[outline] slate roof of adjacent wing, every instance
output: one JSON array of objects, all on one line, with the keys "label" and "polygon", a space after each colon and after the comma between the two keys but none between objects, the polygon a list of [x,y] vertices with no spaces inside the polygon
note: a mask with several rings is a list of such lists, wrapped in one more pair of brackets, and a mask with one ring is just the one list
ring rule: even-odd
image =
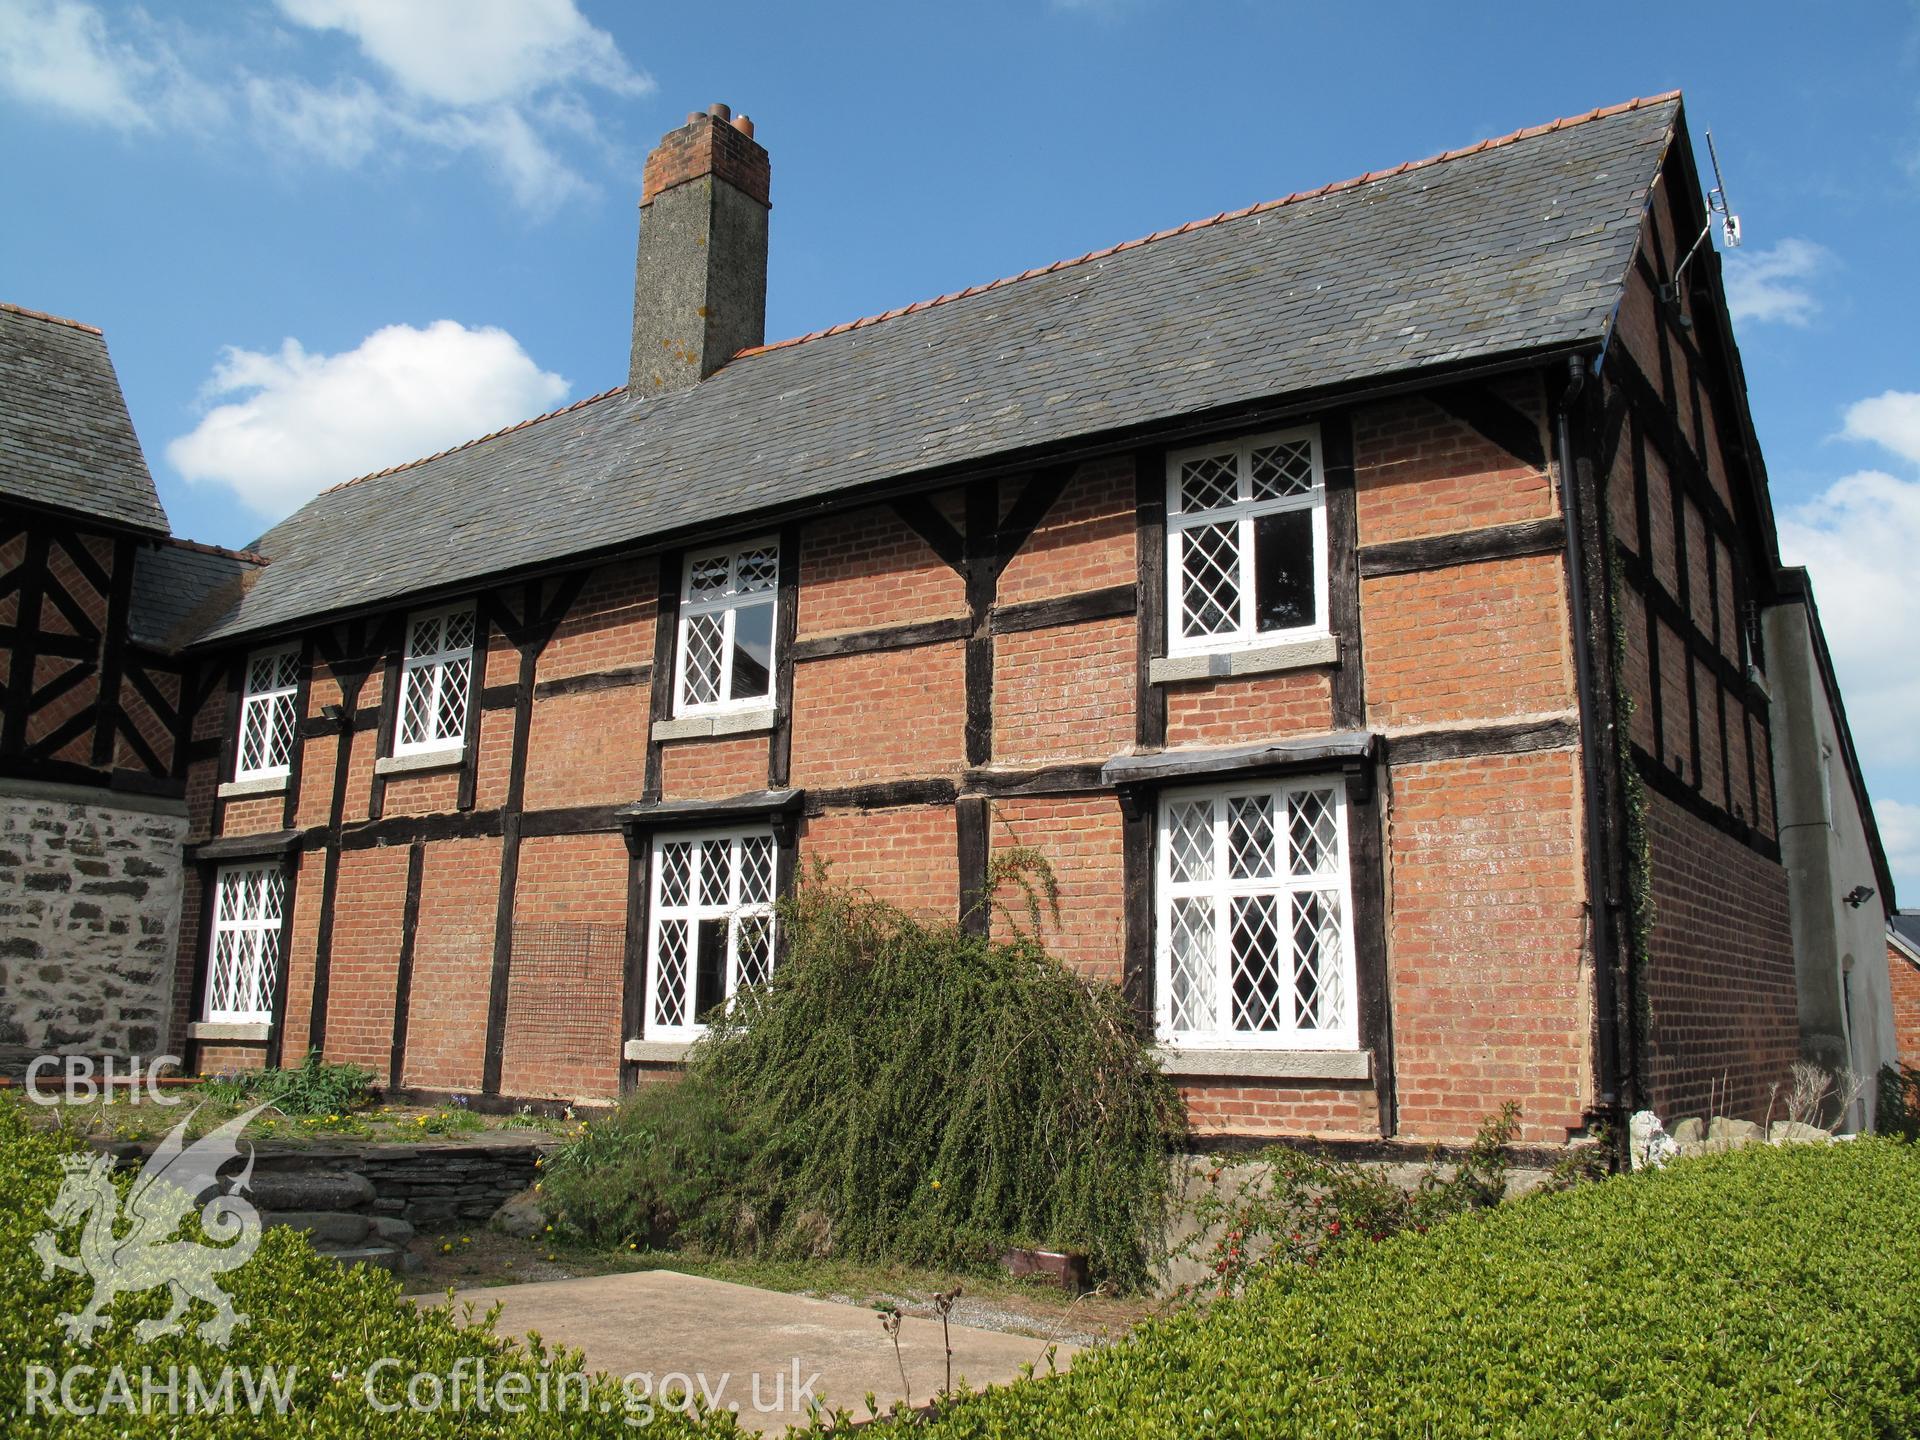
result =
[{"label": "slate roof of adjacent wing", "polygon": [[272,562],[203,640],[260,631],[610,548],[633,546],[811,502],[833,493],[1140,424],[1416,369],[1602,340],[1631,264],[1645,203],[1680,111],[1677,94],[1633,102],[1194,225],[813,337],[746,352],[687,392],[634,400],[618,390],[477,442],[325,492],[256,542]]},{"label": "slate roof of adjacent wing", "polygon": [[1920,911],[1899,911],[1889,917],[1889,927],[1915,959],[1920,962]]},{"label": "slate roof of adjacent wing", "polygon": [[125,527],[165,534],[169,528],[100,331],[87,325],[0,302],[0,499],[47,507]]},{"label": "slate roof of adjacent wing", "polygon": [[244,587],[262,569],[261,557],[181,540],[171,540],[155,547],[141,546],[136,554],[129,618],[130,639],[167,652],[181,647],[208,623],[229,612],[238,601]]}]

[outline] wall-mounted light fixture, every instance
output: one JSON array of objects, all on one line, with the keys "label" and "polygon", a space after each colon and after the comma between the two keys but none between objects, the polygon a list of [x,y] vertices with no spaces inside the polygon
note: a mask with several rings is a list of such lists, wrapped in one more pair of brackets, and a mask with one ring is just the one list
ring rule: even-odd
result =
[{"label": "wall-mounted light fixture", "polygon": [[1843,897],[1845,903],[1855,909],[1859,909],[1876,894],[1875,889],[1862,885],[1857,885]]}]

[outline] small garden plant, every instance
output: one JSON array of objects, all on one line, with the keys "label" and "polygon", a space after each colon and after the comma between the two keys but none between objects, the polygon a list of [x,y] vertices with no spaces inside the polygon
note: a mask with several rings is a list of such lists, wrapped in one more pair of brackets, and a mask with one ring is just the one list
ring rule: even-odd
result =
[{"label": "small garden plant", "polygon": [[1882,1133],[1920,1142],[1920,1068],[1891,1062],[1882,1069],[1878,1078],[1878,1094],[1876,1128]]},{"label": "small garden plant", "polygon": [[549,1161],[543,1186],[572,1228],[599,1244],[692,1244],[714,1253],[856,1258],[956,1267],[991,1264],[1010,1245],[1040,1245],[1086,1252],[1096,1275],[1130,1288],[1145,1283],[1170,1205],[1170,1153],[1184,1126],[1177,1094],[1152,1061],[1117,988],[1083,980],[1024,936],[994,943],[831,885],[817,872],[780,911],[785,954],[770,985],[744,992],[693,1050],[684,1079],[646,1088]]},{"label": "small garden plant", "polygon": [[309,1051],[299,1066],[230,1072],[203,1080],[198,1088],[208,1098],[240,1109],[266,1101],[287,1116],[344,1115],[365,1103],[372,1092],[373,1073],[357,1065],[325,1062],[317,1050]]},{"label": "small garden plant", "polygon": [[1380,1166],[1335,1159],[1308,1149],[1284,1145],[1269,1147],[1233,1181],[1222,1184],[1226,1171],[1216,1165],[1204,1177],[1205,1187],[1192,1207],[1196,1233],[1178,1255],[1205,1260],[1211,1280],[1192,1292],[1225,1295],[1239,1291],[1264,1267],[1289,1263],[1316,1265],[1325,1256],[1349,1245],[1375,1244],[1406,1231],[1421,1234],[1444,1219],[1500,1203],[1507,1192],[1507,1147],[1518,1127],[1518,1107],[1510,1102],[1499,1115],[1485,1122],[1459,1164],[1450,1167],[1432,1159],[1411,1187],[1390,1178]]}]

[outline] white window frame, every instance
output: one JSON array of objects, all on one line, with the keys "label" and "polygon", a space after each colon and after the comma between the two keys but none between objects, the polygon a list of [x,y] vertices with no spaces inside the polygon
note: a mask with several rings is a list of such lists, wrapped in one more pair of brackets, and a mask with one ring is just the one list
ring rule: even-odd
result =
[{"label": "white window frame", "polygon": [[[1330,635],[1327,510],[1323,444],[1319,425],[1310,424],[1187,448],[1168,454],[1166,477],[1166,586],[1168,655],[1209,654],[1262,647]],[[1264,632],[1257,629],[1254,560],[1254,522],[1264,516],[1291,511],[1310,511],[1314,568],[1315,623]],[[1183,634],[1184,546],[1188,531],[1230,520],[1237,523],[1239,620],[1233,632],[1191,638]],[[1252,454],[1256,449],[1303,439],[1309,443],[1313,484],[1309,493],[1262,500],[1253,499]],[[1236,499],[1232,503],[1189,513],[1181,512],[1180,471],[1184,462],[1231,453],[1235,458],[1237,477]]]},{"label": "white window frame", "polygon": [[[444,753],[463,749],[466,730],[474,703],[479,659],[476,646],[445,647],[445,622],[451,617],[466,615],[474,618],[474,636],[478,638],[478,620],[471,602],[408,614],[406,625],[406,647],[395,702],[393,755]],[[408,698],[416,684],[429,686],[428,714],[433,717],[436,729],[449,668],[464,658],[467,662],[467,693],[462,710],[461,732],[450,737],[434,734],[422,739],[404,739]],[[438,623],[439,649],[422,653],[413,650],[417,626],[430,621]]]},{"label": "white window frame", "polygon": [[[299,646],[291,645],[250,653],[245,662],[239,728],[235,738],[235,780],[280,777],[290,775],[292,748],[297,744],[295,707],[299,684]],[[263,737],[263,753],[270,758],[280,707],[288,712],[289,753],[284,761],[248,767],[248,732],[258,715]],[[267,665],[269,684],[256,688],[257,669]]]},{"label": "white window frame", "polygon": [[[1162,793],[1157,817],[1155,985],[1156,1032],[1159,1043],[1171,1049],[1356,1050],[1359,1040],[1347,801],[1342,778],[1322,774],[1225,785],[1183,788]],[[1290,1024],[1264,1030],[1235,1030],[1231,1023],[1232,992],[1228,913],[1233,896],[1278,895],[1282,900],[1281,923],[1287,924],[1287,898],[1296,892],[1335,891],[1340,909],[1339,991],[1342,1011],[1336,1026],[1304,1029],[1292,1022],[1295,1003],[1290,970],[1283,978],[1283,1002]],[[1191,896],[1213,900],[1213,921],[1215,1022],[1211,1027],[1176,1030],[1173,1024],[1173,917],[1175,900]],[[1272,795],[1276,804],[1279,865],[1272,879],[1232,879],[1226,872],[1229,803],[1234,797]],[[1289,796],[1305,791],[1331,791],[1337,870],[1306,877],[1290,874],[1286,805]],[[1211,800],[1214,872],[1207,880],[1174,882],[1171,871],[1170,815],[1178,801]]]},{"label": "white window frame", "polygon": [[[643,1035],[647,1041],[690,1041],[705,1033],[707,1026],[692,1020],[697,976],[699,922],[724,918],[728,922],[724,1003],[731,1003],[741,983],[740,939],[743,921],[765,920],[768,974],[772,969],[778,940],[775,910],[779,882],[780,844],[770,823],[694,831],[663,831],[654,835],[649,846],[649,893],[647,956]],[[679,1013],[670,1015],[662,992],[664,939],[670,924],[684,925]],[[698,880],[708,852],[714,845],[728,848],[726,900],[702,903]],[[766,899],[743,900],[745,842],[751,838],[767,842]],[[692,847],[683,899],[676,901],[668,895],[667,847],[682,844]]]},{"label": "white window frame", "polygon": [[[228,865],[218,869],[208,901],[213,907],[205,991],[201,999],[202,1017],[209,1022],[270,1023],[273,998],[278,984],[286,894],[285,871],[277,861]],[[228,997],[247,993],[264,1002],[262,1008],[243,1008],[230,1002],[216,1005],[215,997],[223,993]],[[224,979],[223,966],[237,966],[247,978],[238,982]],[[258,889],[249,891],[249,880],[259,877]]]},{"label": "white window frame", "polygon": [[[675,649],[674,715],[680,717],[764,709],[774,704],[774,675],[778,661],[780,548],[778,535],[765,535],[690,552],[683,561]],[[770,602],[774,609],[769,651],[767,692],[756,697],[730,698],[737,612],[744,607]],[[717,700],[694,703],[687,699],[689,630],[695,616],[715,614],[722,616],[721,661]],[[772,587],[743,591],[738,588],[739,556],[768,548],[775,553],[775,578]],[[696,564],[725,557],[729,564],[729,585],[724,595],[693,599],[693,577]]]}]

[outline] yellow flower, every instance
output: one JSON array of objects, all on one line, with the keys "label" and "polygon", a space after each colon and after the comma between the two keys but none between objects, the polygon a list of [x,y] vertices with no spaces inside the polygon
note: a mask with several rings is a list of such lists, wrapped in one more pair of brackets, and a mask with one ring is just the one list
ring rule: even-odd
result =
[{"label": "yellow flower", "polygon": [[936,1179],[931,1182],[931,1187],[935,1190],[940,1189],[940,1182]]}]

